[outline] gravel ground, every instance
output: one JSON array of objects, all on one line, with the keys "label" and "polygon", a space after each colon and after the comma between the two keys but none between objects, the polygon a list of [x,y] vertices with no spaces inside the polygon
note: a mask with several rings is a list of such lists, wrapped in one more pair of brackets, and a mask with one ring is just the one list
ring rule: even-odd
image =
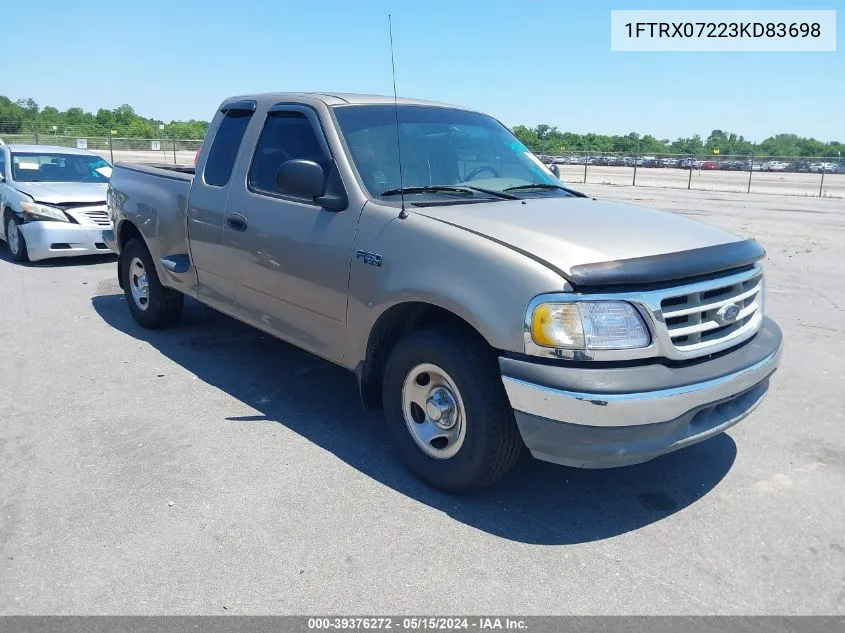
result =
[{"label": "gravel ground", "polygon": [[113,258],[22,266],[0,258],[0,516],[0,614],[432,613],[599,614],[845,614],[845,392],[841,387],[845,366],[845,212],[841,200],[585,185],[585,191],[667,209],[758,238],[769,249],[767,310],[785,330],[786,350],[770,394],[758,411],[727,434],[643,465],[607,471],[584,471],[539,463],[526,456],[502,484],[474,497],[453,497],[428,488],[408,473],[391,452],[380,416],[361,412],[352,375],[195,303],[188,303],[180,328],[152,333],[136,327],[118,290]]}]

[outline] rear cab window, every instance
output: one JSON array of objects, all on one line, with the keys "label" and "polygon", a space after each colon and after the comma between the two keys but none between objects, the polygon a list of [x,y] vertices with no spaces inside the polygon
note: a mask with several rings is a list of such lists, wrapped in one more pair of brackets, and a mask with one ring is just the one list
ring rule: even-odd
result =
[{"label": "rear cab window", "polygon": [[231,177],[240,146],[252,116],[255,106],[254,102],[247,102],[252,105],[237,104],[241,107],[231,107],[227,108],[215,135],[204,167],[203,178],[205,184],[220,187],[227,185]]}]

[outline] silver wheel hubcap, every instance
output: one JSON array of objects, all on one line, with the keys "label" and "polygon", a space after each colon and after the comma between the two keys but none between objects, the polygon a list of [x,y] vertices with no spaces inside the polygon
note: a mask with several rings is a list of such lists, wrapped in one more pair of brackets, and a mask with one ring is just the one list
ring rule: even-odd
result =
[{"label": "silver wheel hubcap", "polygon": [[10,251],[14,254],[17,254],[20,246],[19,232],[18,232],[16,223],[10,218],[7,223],[6,233],[6,237]]},{"label": "silver wheel hubcap", "polygon": [[146,271],[143,263],[138,257],[134,257],[130,263],[129,270],[129,279],[132,296],[136,306],[142,310],[146,310],[149,305],[149,289]]},{"label": "silver wheel hubcap", "polygon": [[451,377],[441,368],[433,364],[425,363],[416,366],[409,372],[403,384],[402,395],[402,408],[407,428],[418,446],[429,456],[440,459],[448,459],[457,454],[465,440],[466,432],[466,418],[464,405],[460,393]]}]

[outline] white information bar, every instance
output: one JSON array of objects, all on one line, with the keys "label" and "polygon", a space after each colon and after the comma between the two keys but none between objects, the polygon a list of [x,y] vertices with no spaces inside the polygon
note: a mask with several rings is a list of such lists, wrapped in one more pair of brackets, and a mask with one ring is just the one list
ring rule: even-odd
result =
[{"label": "white information bar", "polygon": [[611,51],[836,51],[836,10],[611,10]]}]

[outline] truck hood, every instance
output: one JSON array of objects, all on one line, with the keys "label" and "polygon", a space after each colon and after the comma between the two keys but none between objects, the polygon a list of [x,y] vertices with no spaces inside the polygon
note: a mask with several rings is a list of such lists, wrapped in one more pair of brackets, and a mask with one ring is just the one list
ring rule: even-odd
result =
[{"label": "truck hood", "polygon": [[481,235],[538,258],[568,275],[575,266],[624,260],[681,252],[741,241],[739,237],[717,228],[670,213],[624,203],[610,202],[586,198],[535,198],[526,200],[416,208],[413,212]]},{"label": "truck hood", "polygon": [[48,204],[87,203],[101,203],[105,205],[107,184],[103,183],[28,182],[15,182],[13,188],[31,197],[37,202]]}]

